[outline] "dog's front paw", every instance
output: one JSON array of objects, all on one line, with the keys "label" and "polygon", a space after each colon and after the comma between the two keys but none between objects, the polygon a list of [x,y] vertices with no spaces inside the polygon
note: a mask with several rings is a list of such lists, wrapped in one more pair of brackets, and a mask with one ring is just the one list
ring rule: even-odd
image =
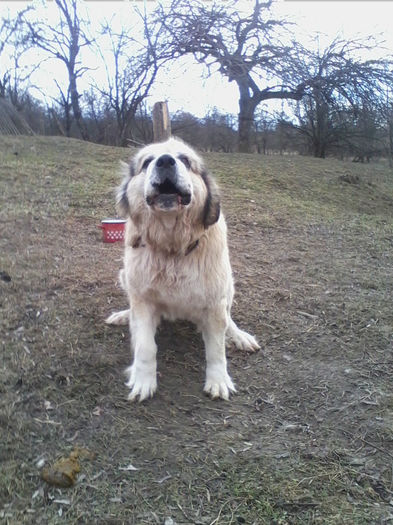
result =
[{"label": "dog's front paw", "polygon": [[135,401],[139,398],[140,402],[153,396],[157,389],[157,380],[155,371],[137,370],[133,365],[126,370],[129,375],[129,379],[126,384],[131,390],[128,396],[128,400]]},{"label": "dog's front paw", "polygon": [[207,370],[205,386],[204,387],[204,392],[209,395],[213,399],[220,398],[226,400],[228,400],[231,393],[235,393],[236,389],[231,379],[226,370],[219,370]]}]

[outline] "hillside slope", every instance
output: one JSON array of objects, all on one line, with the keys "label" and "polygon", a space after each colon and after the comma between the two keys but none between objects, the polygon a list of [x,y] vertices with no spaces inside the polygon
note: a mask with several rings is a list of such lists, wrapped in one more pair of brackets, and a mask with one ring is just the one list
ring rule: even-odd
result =
[{"label": "hillside slope", "polygon": [[[228,403],[211,401],[202,394],[204,361],[201,337],[188,323],[164,324],[158,334],[159,394],[147,403],[129,404],[122,372],[130,360],[128,330],[103,325],[107,313],[125,306],[126,301],[116,282],[122,259],[122,245],[101,243],[100,219],[115,215],[114,190],[119,181],[119,160],[127,160],[130,151],[55,137],[0,137],[0,341],[1,345],[0,422],[0,517],[10,524],[49,523],[162,524],[169,516],[176,524],[355,524],[386,523],[392,520],[393,395],[391,386],[393,331],[392,293],[393,289],[393,173],[381,163],[365,165],[291,156],[283,157],[207,153],[206,162],[219,181],[229,229],[229,241],[237,291],[233,314],[240,326],[257,335],[263,350],[248,356],[228,347],[228,363],[239,392]],[[78,446],[92,453],[82,458],[78,483],[70,488],[48,487],[40,477],[41,465],[69,455]]]}]

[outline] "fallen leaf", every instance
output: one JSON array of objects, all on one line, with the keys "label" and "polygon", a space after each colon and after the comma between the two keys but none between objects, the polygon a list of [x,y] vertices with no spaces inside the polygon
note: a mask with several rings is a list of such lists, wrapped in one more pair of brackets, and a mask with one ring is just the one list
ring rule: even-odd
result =
[{"label": "fallen leaf", "polygon": [[61,458],[52,465],[52,466],[44,468],[41,472],[41,478],[50,485],[65,488],[70,487],[75,484],[78,474],[81,469],[78,459],[83,458],[93,459],[96,455],[86,448],[75,447],[67,458]]},{"label": "fallen leaf", "polygon": [[76,458],[70,457],[68,458],[62,458],[54,463],[52,467],[48,467],[43,469],[41,473],[41,478],[45,481],[50,485],[65,488],[70,487],[76,482],[77,475],[80,471],[80,465]]},{"label": "fallen leaf", "polygon": [[70,454],[70,457],[75,458],[81,458],[94,459],[96,455],[94,452],[92,452],[86,448],[76,446]]},{"label": "fallen leaf", "polygon": [[131,464],[127,465],[129,466],[123,467],[119,467],[119,470],[126,471],[135,471],[139,470],[139,469],[135,467]]}]

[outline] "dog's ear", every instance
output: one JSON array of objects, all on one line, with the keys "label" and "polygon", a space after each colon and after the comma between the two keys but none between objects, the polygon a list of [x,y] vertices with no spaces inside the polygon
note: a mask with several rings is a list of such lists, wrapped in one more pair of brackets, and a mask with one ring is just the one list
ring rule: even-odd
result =
[{"label": "dog's ear", "polygon": [[125,216],[130,215],[130,209],[129,202],[127,194],[128,184],[130,180],[135,174],[135,170],[133,162],[128,165],[127,163],[121,162],[121,169],[124,175],[123,181],[119,187],[117,192],[116,205],[118,211],[120,215]]},{"label": "dog's ear", "polygon": [[201,175],[207,189],[207,195],[203,211],[203,218],[202,218],[205,229],[214,224],[218,221],[220,214],[220,199],[218,187],[213,178],[209,175],[207,171],[202,171]]}]

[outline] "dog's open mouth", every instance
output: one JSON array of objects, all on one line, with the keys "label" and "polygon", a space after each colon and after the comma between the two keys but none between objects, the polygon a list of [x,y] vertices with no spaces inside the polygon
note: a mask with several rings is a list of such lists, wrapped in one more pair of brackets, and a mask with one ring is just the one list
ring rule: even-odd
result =
[{"label": "dog's open mouth", "polygon": [[189,204],[191,200],[191,196],[190,193],[181,191],[171,180],[167,179],[163,182],[154,186],[155,190],[154,194],[147,196],[146,200],[148,205],[156,207],[163,210],[170,210],[178,207],[182,205],[185,206]]}]

